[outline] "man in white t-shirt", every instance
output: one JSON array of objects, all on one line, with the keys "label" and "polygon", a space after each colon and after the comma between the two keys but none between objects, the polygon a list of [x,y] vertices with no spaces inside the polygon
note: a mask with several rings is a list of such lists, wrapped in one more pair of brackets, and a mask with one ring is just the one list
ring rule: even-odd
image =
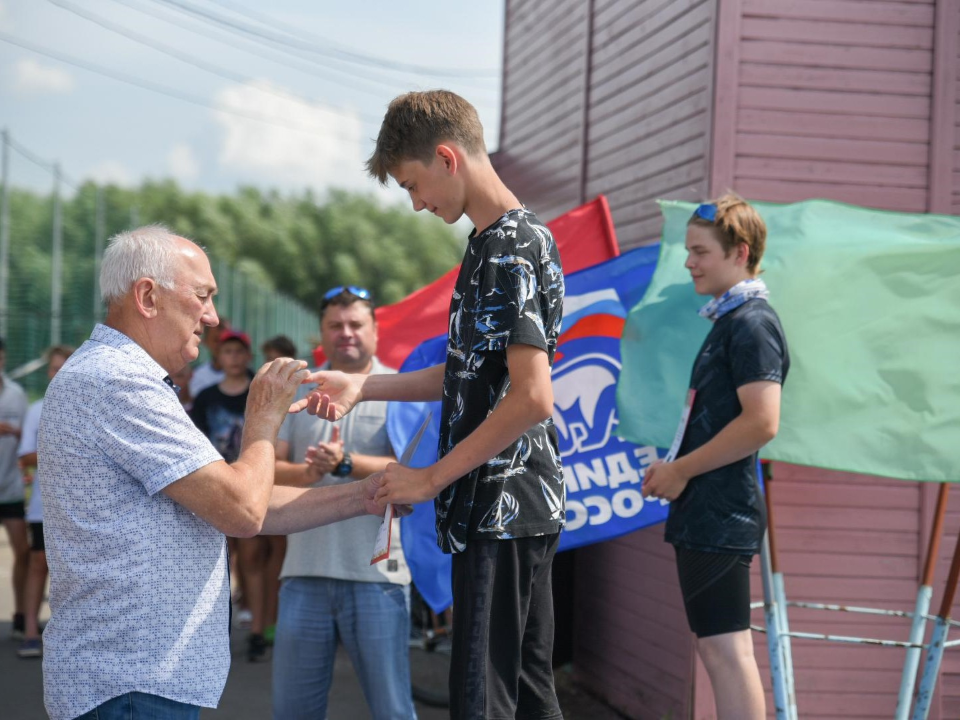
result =
[{"label": "man in white t-shirt", "polygon": [[[382,720],[410,720],[416,716],[411,697],[409,669],[409,573],[400,544],[399,521],[394,521],[389,559],[370,565],[381,518],[366,516],[290,535],[281,575],[282,581],[273,660],[273,717],[289,720],[326,717],[328,696],[338,642],[344,643],[359,678],[372,717]],[[287,416],[277,438],[277,484],[320,487],[337,486],[382,470],[395,460],[385,427],[386,402],[364,403],[336,425],[306,413]],[[376,360],[377,328],[369,290],[353,286],[334,288],[325,294],[321,307],[322,346],[331,369],[364,374],[395,373]],[[306,397],[309,387],[298,392],[298,398]]]},{"label": "man in white t-shirt", "polygon": [[230,329],[230,323],[225,317],[220,317],[218,325],[213,327],[208,326],[203,329],[203,342],[210,355],[210,359],[193,368],[189,381],[189,394],[191,398],[195,398],[204,390],[223,381],[225,374],[218,361],[218,354],[220,343],[220,336]]},{"label": "man in white t-shirt", "polygon": [[[39,478],[38,474],[34,473],[30,498],[26,511],[26,519],[30,532],[30,557],[24,592],[24,637],[17,651],[19,658],[41,658],[42,652],[39,624],[39,614],[48,572],[43,531],[43,512]],[[18,453],[20,466],[24,470],[37,467],[37,442],[43,399],[30,404],[23,426]],[[74,351],[72,347],[64,345],[50,347],[46,354],[48,364],[47,375],[50,381]]]}]

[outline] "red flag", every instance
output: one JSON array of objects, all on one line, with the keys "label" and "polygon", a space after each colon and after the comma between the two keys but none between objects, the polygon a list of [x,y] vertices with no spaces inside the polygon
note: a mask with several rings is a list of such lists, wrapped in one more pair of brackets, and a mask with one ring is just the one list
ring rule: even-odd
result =
[{"label": "red flag", "polygon": [[[386,366],[399,367],[414,348],[424,341],[447,332],[449,306],[459,269],[458,265],[438,279],[396,303],[375,309],[378,326],[378,357]],[[606,197],[600,195],[596,199],[562,215],[547,224],[553,235],[558,248],[565,273],[574,272],[618,256],[619,250]],[[326,359],[321,347],[314,349],[315,365],[321,365]]]}]

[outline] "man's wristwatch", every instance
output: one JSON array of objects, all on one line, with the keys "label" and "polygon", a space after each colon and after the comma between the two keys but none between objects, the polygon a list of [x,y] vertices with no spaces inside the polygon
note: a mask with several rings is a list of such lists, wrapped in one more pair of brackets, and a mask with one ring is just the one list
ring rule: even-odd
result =
[{"label": "man's wristwatch", "polygon": [[350,475],[353,470],[353,463],[350,454],[344,451],[343,457],[339,464],[334,468],[331,474],[338,477],[345,477]]}]

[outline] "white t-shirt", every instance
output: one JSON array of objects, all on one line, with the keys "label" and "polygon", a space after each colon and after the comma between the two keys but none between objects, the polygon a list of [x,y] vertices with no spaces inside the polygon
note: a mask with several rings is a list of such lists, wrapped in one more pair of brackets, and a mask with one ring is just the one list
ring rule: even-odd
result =
[{"label": "white t-shirt", "polygon": [[[2,435],[0,439],[0,504],[12,503],[24,501],[24,490],[21,473],[18,462],[18,438],[14,435]],[[0,392],[0,420],[22,429],[28,403],[27,397],[21,386],[3,374]]]},{"label": "white t-shirt", "polygon": [[195,398],[205,389],[219,383],[226,377],[223,371],[214,369],[211,362],[207,361],[194,369],[193,373],[189,382],[190,396]]},{"label": "white t-shirt", "polygon": [[[18,457],[37,452],[37,441],[43,400],[41,399],[30,405],[27,411],[21,431],[21,438],[18,453]],[[43,523],[42,501],[41,497],[39,471],[34,477],[30,499],[26,511],[26,521],[32,523]]]}]

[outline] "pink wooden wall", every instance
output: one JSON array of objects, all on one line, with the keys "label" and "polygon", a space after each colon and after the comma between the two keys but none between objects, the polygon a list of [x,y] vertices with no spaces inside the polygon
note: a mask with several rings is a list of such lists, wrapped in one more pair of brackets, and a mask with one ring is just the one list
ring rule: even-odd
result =
[{"label": "pink wooden wall", "polygon": [[[657,240],[661,231],[655,198],[701,199],[731,188],[752,199],[786,202],[823,197],[874,207],[915,212],[960,213],[960,0],[507,0],[504,54],[504,104],[498,170],[524,201],[547,220],[599,192],[608,195],[622,248]],[[710,685],[695,657],[683,616],[670,549],[659,527],[577,551],[574,666],[581,683],[632,718],[712,718]],[[776,464],[774,490],[783,566],[790,598],[912,609],[936,497],[936,487]],[[903,655],[897,650],[796,641],[795,656],[800,711],[803,718],[890,718],[895,706]],[[904,621],[796,610],[790,614],[794,629],[906,639]],[[948,653],[931,718],[960,718],[960,652]],[[936,580],[943,583],[960,524],[960,488],[956,490]],[[768,673],[764,638],[757,637],[756,649],[765,678]]]}]

